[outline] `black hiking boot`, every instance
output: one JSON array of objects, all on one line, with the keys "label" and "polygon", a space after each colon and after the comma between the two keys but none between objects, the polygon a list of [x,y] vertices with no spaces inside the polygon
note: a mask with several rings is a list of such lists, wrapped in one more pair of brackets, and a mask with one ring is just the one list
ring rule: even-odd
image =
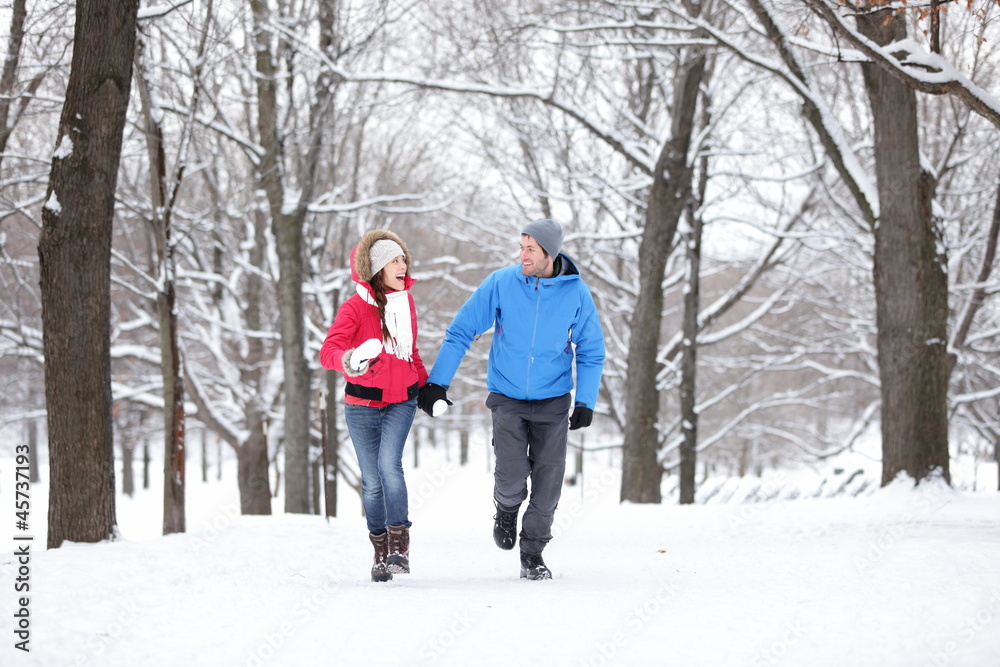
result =
[{"label": "black hiking boot", "polygon": [[552,574],[543,561],[541,554],[529,554],[522,551],[520,555],[521,568],[520,573],[520,578],[532,580],[537,580],[552,579]]},{"label": "black hiking boot", "polygon": [[408,558],[409,542],[409,528],[403,525],[397,526],[390,525],[388,528],[388,543],[387,568],[391,574],[408,574],[410,571]]},{"label": "black hiking boot", "polygon": [[516,542],[517,520],[517,510],[510,512],[503,510],[497,504],[497,511],[494,517],[495,522],[493,530],[493,535],[496,545],[503,550],[512,550]]},{"label": "black hiking boot", "polygon": [[374,559],[371,571],[371,580],[374,582],[385,582],[392,579],[392,573],[388,570],[387,566],[388,546],[389,542],[387,533],[376,535],[370,532],[369,536],[374,549]]}]

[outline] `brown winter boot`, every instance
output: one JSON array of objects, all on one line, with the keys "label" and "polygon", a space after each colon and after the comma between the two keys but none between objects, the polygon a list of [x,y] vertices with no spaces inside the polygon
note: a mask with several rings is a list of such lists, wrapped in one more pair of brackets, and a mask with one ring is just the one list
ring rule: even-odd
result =
[{"label": "brown winter boot", "polygon": [[371,580],[375,582],[384,582],[392,579],[392,574],[387,567],[387,560],[389,544],[388,533],[377,535],[370,533],[369,536],[374,549],[374,559],[371,571]]},{"label": "brown winter boot", "polygon": [[408,558],[409,544],[409,531],[408,527],[400,525],[396,526],[389,525],[388,530],[389,542],[387,564],[389,572],[394,573],[410,573]]}]

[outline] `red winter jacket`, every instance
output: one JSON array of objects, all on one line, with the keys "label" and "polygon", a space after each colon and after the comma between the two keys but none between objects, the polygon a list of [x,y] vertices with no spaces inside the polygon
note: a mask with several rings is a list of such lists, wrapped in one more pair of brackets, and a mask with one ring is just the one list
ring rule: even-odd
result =
[{"label": "red winter jacket", "polygon": [[[353,295],[341,305],[320,350],[321,365],[326,369],[341,371],[346,379],[345,398],[347,403],[373,406],[378,407],[416,397],[419,388],[425,384],[428,375],[417,348],[417,315],[412,295],[407,293],[410,304],[413,345],[411,361],[405,361],[386,351],[381,352],[359,376],[345,372],[344,357],[366,340],[373,338],[381,340],[383,335],[377,307],[368,303],[358,294]],[[355,269],[355,258],[352,252],[351,262],[353,279],[370,292],[368,281],[362,282]],[[406,292],[416,280],[407,275],[404,281]]]}]

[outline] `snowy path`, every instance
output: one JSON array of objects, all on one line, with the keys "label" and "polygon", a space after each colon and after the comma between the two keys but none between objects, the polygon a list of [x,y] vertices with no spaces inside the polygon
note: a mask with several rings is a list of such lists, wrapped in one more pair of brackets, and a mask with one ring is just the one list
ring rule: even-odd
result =
[{"label": "snowy path", "polygon": [[126,542],[71,546],[45,553],[37,541],[31,564],[31,653],[15,651],[12,580],[17,570],[9,548],[0,556],[2,665],[471,665],[600,667],[606,665],[751,666],[763,665],[994,666],[1000,664],[1000,494],[962,494],[940,486],[914,491],[895,485],[864,498],[707,506],[619,506],[617,477],[592,474],[583,489],[567,486],[557,518],[556,537],[544,554],[556,578],[541,583],[518,580],[517,552],[498,551],[491,539],[490,477],[483,465],[461,470],[428,466],[409,473],[414,522],[411,556],[413,574],[379,585],[366,580],[370,557],[363,520],[355,515],[330,521],[304,516],[238,517],[228,484],[190,485],[189,534],[156,538],[160,521],[153,490],[119,502],[119,516]]}]

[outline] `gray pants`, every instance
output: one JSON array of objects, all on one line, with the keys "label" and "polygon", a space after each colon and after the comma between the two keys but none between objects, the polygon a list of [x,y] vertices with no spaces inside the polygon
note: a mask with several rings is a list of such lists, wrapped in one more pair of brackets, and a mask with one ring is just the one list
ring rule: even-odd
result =
[{"label": "gray pants", "polygon": [[554,515],[561,493],[566,463],[568,428],[568,416],[571,404],[570,394],[548,399],[532,401],[517,400],[492,392],[485,403],[492,413],[495,460],[495,480],[494,499],[501,510],[516,511],[528,495],[528,477],[531,481],[530,501],[523,516],[520,537],[520,550],[530,554],[540,554],[552,536],[551,531]]}]

